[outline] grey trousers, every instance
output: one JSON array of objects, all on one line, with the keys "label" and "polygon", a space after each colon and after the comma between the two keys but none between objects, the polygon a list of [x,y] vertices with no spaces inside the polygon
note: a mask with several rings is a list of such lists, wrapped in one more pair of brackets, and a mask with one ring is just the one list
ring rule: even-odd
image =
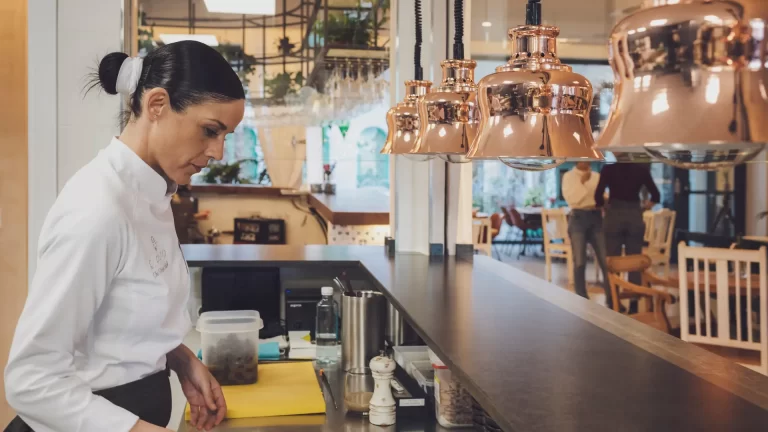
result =
[{"label": "grey trousers", "polygon": [[601,210],[583,210],[573,209],[570,214],[568,228],[572,249],[574,269],[574,276],[575,292],[582,297],[588,298],[585,275],[587,260],[587,244],[591,244],[596,256],[596,264],[600,266],[603,273],[603,284],[608,305],[612,305],[612,297],[608,278],[606,262],[606,248]]},{"label": "grey trousers", "polygon": [[[607,256],[622,256],[622,245],[626,255],[632,255],[641,254],[643,246],[645,227],[642,215],[643,211],[638,202],[631,203],[627,202],[611,202],[606,211],[604,223],[604,227],[607,250]],[[629,274],[629,282],[640,285],[641,281],[641,276],[639,272],[633,272]]]}]

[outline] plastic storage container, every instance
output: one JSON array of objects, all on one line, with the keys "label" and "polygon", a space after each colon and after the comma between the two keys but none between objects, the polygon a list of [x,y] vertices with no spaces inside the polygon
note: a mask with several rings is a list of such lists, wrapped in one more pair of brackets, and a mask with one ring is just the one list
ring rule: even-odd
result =
[{"label": "plastic storage container", "polygon": [[428,370],[417,367],[414,371],[414,378],[422,389],[429,395],[434,396],[434,382],[435,372],[430,363]]},{"label": "plastic storage container", "polygon": [[221,385],[245,385],[257,382],[258,376],[258,355],[259,331],[264,327],[258,311],[239,311],[206,312],[201,315],[197,323],[197,329],[201,334],[201,341],[203,362]]},{"label": "plastic storage container", "polygon": [[393,356],[397,364],[406,371],[406,372],[410,377],[415,378],[414,373],[414,363],[419,362],[430,362],[430,358],[428,352],[428,348],[425,346],[397,346],[393,348]]},{"label": "plastic storage container", "polygon": [[454,379],[450,371],[440,359],[430,350],[429,355],[435,370],[434,385],[435,411],[437,420],[441,426],[448,428],[471,427],[473,424],[472,398],[468,391],[460,384],[458,380]]}]

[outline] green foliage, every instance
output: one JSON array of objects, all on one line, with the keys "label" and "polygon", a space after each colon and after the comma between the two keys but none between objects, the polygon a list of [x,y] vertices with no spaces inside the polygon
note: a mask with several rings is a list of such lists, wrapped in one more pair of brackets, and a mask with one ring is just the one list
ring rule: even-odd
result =
[{"label": "green foliage", "polygon": [[[146,19],[146,12],[140,12],[138,18],[138,22],[140,26],[141,26],[138,30],[138,51],[147,54],[153,51],[157,46],[154,40],[154,25],[148,26]],[[148,28],[141,28],[141,27],[150,27]]]},{"label": "green foliage", "polygon": [[[314,26],[314,32],[324,38],[324,44],[340,44],[358,46],[372,46],[375,29],[382,28],[388,21],[387,15],[390,8],[390,0],[373,0],[371,9],[363,11],[359,1],[355,10],[345,11],[340,14],[329,14],[326,26],[322,19],[318,19]],[[375,17],[377,21],[373,22]]]},{"label": "green foliage", "polygon": [[526,193],[524,201],[524,206],[529,207],[539,207],[543,206],[544,202],[544,191],[542,187],[538,186],[529,189]]},{"label": "green foliage", "polygon": [[304,77],[301,71],[294,73],[285,72],[279,73],[273,77],[265,79],[265,91],[268,97],[275,99],[282,99],[287,95],[296,93],[304,84]]},{"label": "green foliage", "polygon": [[256,57],[244,53],[241,46],[233,44],[221,43],[215,48],[232,66],[240,78],[244,86],[247,87],[250,82],[250,77],[255,71]]},{"label": "green foliage", "polygon": [[242,159],[229,164],[217,162],[209,164],[206,169],[202,177],[205,183],[212,184],[249,184],[251,180],[240,178],[241,167],[243,163],[252,163],[257,165],[258,161],[255,159]]},{"label": "green foliage", "polygon": [[328,16],[327,25],[321,19],[316,22],[314,31],[318,34],[323,36],[326,45],[331,44],[342,44],[358,46],[369,46],[372,38],[372,24],[368,18],[360,19],[359,9],[357,14],[344,13],[342,14],[333,14]]}]

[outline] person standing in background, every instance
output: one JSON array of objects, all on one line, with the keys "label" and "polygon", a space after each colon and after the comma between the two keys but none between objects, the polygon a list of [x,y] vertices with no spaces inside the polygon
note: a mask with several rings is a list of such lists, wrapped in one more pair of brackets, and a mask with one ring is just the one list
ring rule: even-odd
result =
[{"label": "person standing in background", "polygon": [[[636,163],[606,165],[602,170],[600,179],[594,196],[597,206],[605,208],[604,229],[608,256],[622,256],[622,245],[626,255],[642,254],[643,240],[645,227],[642,214],[644,210],[652,208],[656,203],[660,202],[660,194],[647,167]],[[634,272],[629,274],[629,282],[640,285],[641,281],[640,273]],[[652,198],[641,203],[640,192],[644,186],[650,194]],[[604,194],[607,187],[609,191],[609,205],[605,206]]]},{"label": "person standing in background", "polygon": [[575,292],[582,297],[588,298],[586,286],[586,278],[587,244],[591,244],[595,253],[596,265],[599,265],[603,273],[603,286],[605,290],[607,307],[612,307],[612,299],[610,287],[608,281],[606,259],[606,248],[601,210],[596,206],[595,194],[600,178],[600,174],[592,171],[589,162],[578,162],[574,168],[563,175],[562,184],[562,194],[571,210],[568,225],[568,231],[571,242],[574,265],[574,274]]}]

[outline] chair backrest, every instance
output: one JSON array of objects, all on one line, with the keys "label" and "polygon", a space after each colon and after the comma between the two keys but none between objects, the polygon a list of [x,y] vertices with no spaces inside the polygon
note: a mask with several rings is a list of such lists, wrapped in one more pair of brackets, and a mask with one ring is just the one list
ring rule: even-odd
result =
[{"label": "chair backrest", "polygon": [[475,248],[482,242],[482,238],[483,234],[482,229],[482,222],[477,219],[472,219],[472,237]]},{"label": "chair backrest", "polygon": [[558,209],[542,209],[542,224],[544,245],[549,244],[554,241],[562,240],[564,244],[570,244],[570,240],[568,232],[568,223],[565,209],[560,208]]},{"label": "chair backrest", "polygon": [[668,209],[662,209],[650,214],[648,219],[646,219],[647,212],[644,213],[644,219],[646,223],[646,240],[650,249],[657,252],[662,252],[666,255],[670,255],[673,238],[676,215],[676,212]]},{"label": "chair backrest", "polygon": [[502,218],[503,218],[502,214],[496,213],[495,213],[490,216],[490,221],[492,230],[497,230],[497,236],[500,231],[500,229],[502,225]]},{"label": "chair backrest", "polygon": [[[765,246],[756,251],[731,249],[690,247],[681,242],[678,248],[680,300],[681,308],[681,339],[691,342],[761,352],[761,371],[768,375],[768,269]],[[689,310],[689,297],[694,305],[694,322],[690,323]],[[759,273],[752,272],[753,264],[758,264]],[[752,312],[757,311],[757,323],[753,322]],[[689,265],[694,271],[688,271]]]},{"label": "chair backrest", "polygon": [[504,206],[500,206],[503,215],[503,219],[510,227],[515,226],[513,219],[508,207]]},{"label": "chair backrest", "polygon": [[479,219],[473,219],[473,242],[475,246],[491,245],[491,222],[490,218],[481,218]]},{"label": "chair backrest", "polygon": [[530,228],[523,218],[521,214],[514,208],[509,207],[507,210],[512,222],[511,226],[516,226],[523,230]]},{"label": "chair backrest", "polygon": [[653,216],[653,212],[649,210],[643,211],[643,220],[645,228],[644,235],[644,240],[646,243],[650,243],[651,233],[651,227],[653,226],[652,222]]}]

